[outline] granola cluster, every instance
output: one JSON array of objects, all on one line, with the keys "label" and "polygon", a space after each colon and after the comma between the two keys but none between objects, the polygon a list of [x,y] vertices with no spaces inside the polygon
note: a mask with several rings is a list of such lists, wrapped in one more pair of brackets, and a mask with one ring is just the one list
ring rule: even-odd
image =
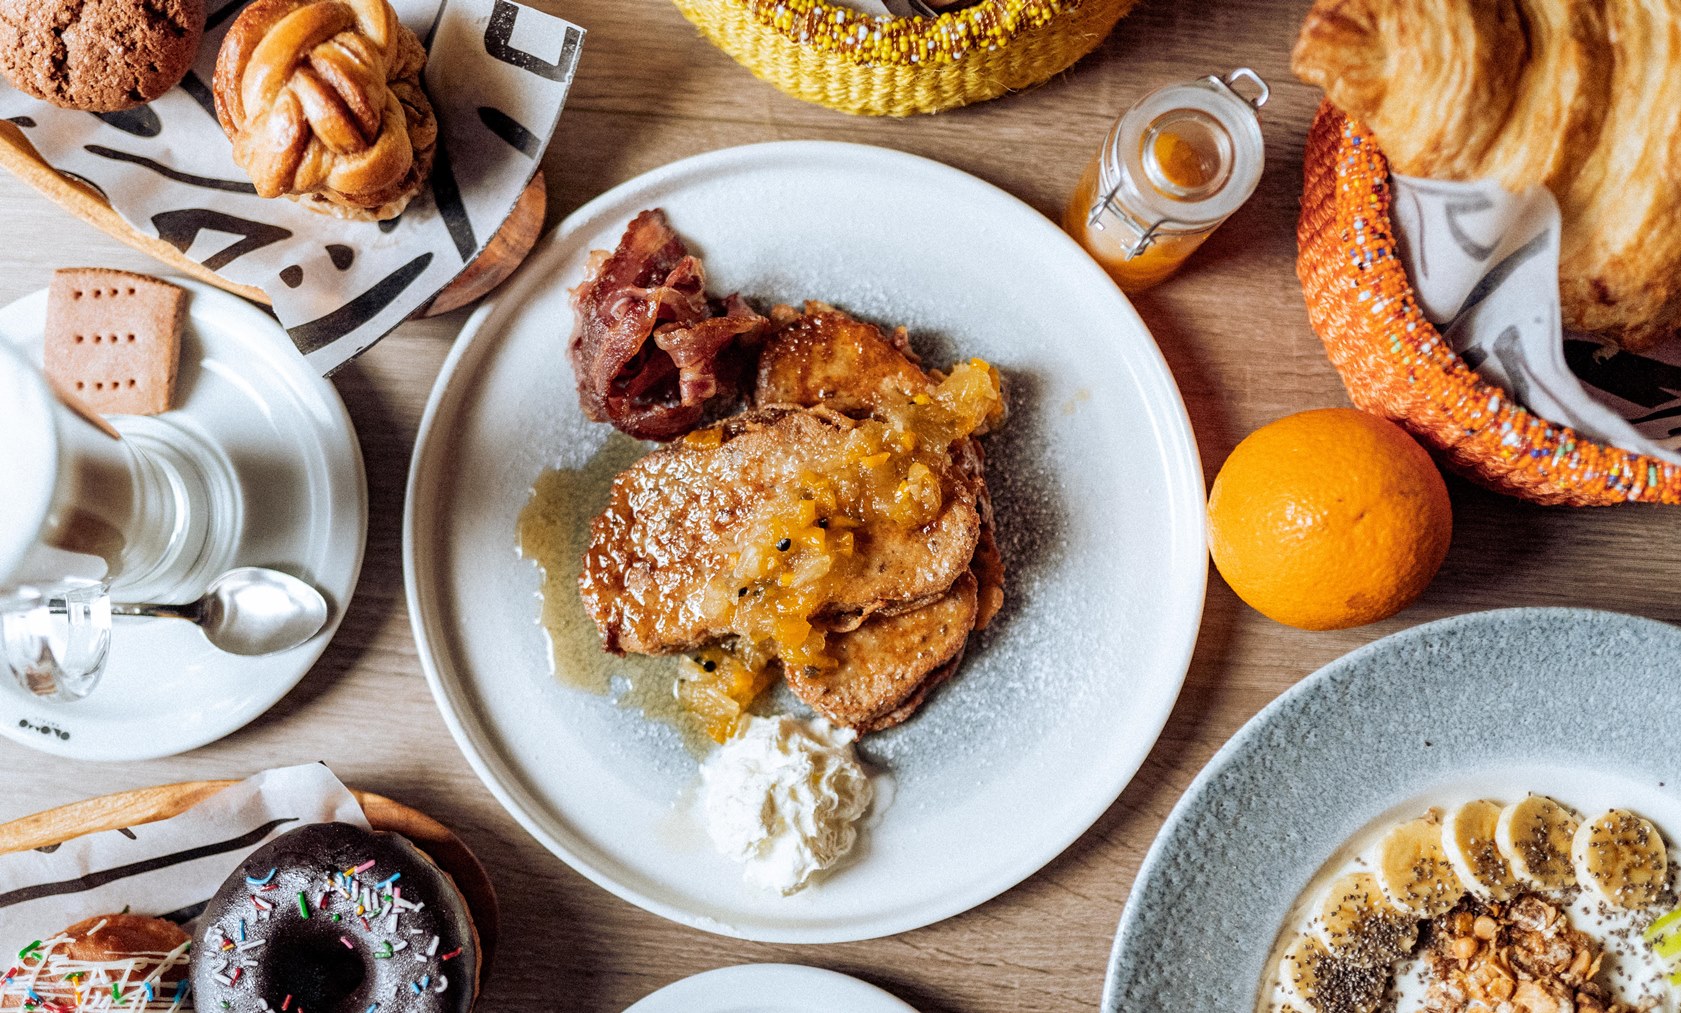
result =
[{"label": "granola cluster", "polygon": [[1468,897],[1448,913],[1432,921],[1427,956],[1431,977],[1424,1007],[1426,1013],[1643,1013],[1651,1008],[1650,1000],[1637,1007],[1614,1000],[1606,987],[1595,980],[1605,955],[1593,938],[1574,928],[1560,908],[1536,895],[1526,895],[1506,904],[1484,902]]}]

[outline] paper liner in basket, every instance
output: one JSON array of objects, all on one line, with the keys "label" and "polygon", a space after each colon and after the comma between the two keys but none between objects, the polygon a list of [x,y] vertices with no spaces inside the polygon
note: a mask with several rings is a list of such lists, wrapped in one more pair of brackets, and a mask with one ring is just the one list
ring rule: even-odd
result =
[{"label": "paper liner in basket", "polygon": [[1415,295],[1391,225],[1393,199],[1388,163],[1369,132],[1325,102],[1307,135],[1297,268],[1311,322],[1356,405],[1398,421],[1456,470],[1498,491],[1540,503],[1591,507],[1630,502],[1681,503],[1681,467],[1659,458],[1631,453],[1535,414],[1471,369],[1425,316]]}]

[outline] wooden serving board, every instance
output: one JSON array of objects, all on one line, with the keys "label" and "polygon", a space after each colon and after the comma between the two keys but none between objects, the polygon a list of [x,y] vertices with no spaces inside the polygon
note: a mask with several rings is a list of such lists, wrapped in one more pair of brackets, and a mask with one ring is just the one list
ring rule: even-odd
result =
[{"label": "wooden serving board", "polygon": [[[0,855],[57,844],[86,834],[131,827],[170,818],[238,782],[230,779],[187,782],[151,787],[87,799],[0,824]],[[498,909],[493,886],[479,859],[446,827],[421,811],[377,794],[351,789],[373,829],[401,834],[422,850],[451,877],[470,907],[483,951],[481,982],[485,979],[497,939]],[[218,884],[206,884],[212,891]]]},{"label": "wooden serving board", "polygon": [[[143,234],[128,224],[96,189],[59,172],[45,162],[16,125],[0,119],[0,165],[74,215],[123,242],[163,262],[176,271],[264,305],[272,302],[260,288],[236,283],[194,261],[163,240]],[[485,295],[512,274],[529,252],[540,234],[546,210],[546,180],[540,168],[517,200],[511,214],[481,253],[454,282],[444,288],[418,315],[429,316],[455,309]]]}]

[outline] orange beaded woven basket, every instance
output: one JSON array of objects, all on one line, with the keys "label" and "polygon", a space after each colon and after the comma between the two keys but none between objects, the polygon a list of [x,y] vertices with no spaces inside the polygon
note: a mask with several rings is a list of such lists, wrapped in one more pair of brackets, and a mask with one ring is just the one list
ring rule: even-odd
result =
[{"label": "orange beaded woven basket", "polygon": [[1389,164],[1366,129],[1325,102],[1307,136],[1302,213],[1298,225],[1298,270],[1311,322],[1357,407],[1395,420],[1458,471],[1494,490],[1544,504],[1599,506],[1630,502],[1681,503],[1681,466],[1606,445],[1533,414],[1473,371],[1425,318],[1416,301],[1390,227]]}]

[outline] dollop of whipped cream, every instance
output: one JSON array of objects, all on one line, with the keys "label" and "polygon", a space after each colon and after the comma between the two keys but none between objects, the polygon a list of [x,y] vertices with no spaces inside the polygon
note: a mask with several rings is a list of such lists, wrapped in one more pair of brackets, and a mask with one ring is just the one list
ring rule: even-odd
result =
[{"label": "dollop of whipped cream", "polygon": [[856,821],[867,811],[874,797],[873,787],[854,750],[855,733],[818,718],[808,722],[787,716],[767,717],[750,716],[739,732],[703,761],[701,803],[709,835],[720,852],[744,864],[744,878],[748,883],[789,896],[803,888],[817,872],[833,867],[850,851],[857,839]]}]

